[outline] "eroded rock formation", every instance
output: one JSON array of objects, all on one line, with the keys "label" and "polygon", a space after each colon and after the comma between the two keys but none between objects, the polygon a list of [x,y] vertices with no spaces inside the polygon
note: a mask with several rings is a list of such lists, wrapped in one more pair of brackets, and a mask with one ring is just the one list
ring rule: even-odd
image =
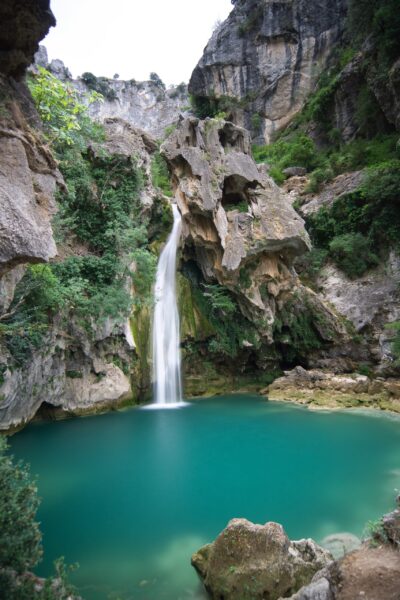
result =
[{"label": "eroded rock formation", "polygon": [[215,98],[228,97],[233,99],[232,112],[236,123],[252,130],[255,138],[269,142],[272,134],[286,126],[303,105],[306,98],[329,59],[332,49],[340,39],[343,31],[347,0],[328,0],[324,2],[304,0],[238,0],[227,20],[215,30],[190,80],[189,91],[200,98]]},{"label": "eroded rock formation", "polygon": [[265,598],[274,600],[291,595],[311,580],[314,574],[331,562],[331,555],[312,540],[290,541],[281,525],[271,522],[261,525],[256,525],[244,519],[232,519],[213,543],[205,546],[192,556],[192,564],[199,574],[211,598],[221,600],[261,600]]},{"label": "eroded rock formation", "polygon": [[310,290],[301,285],[293,266],[293,259],[308,250],[310,243],[302,220],[292,207],[286,195],[281,192],[272,179],[259,170],[251,156],[250,137],[247,131],[228,122],[215,119],[199,120],[193,117],[182,121],[161,148],[171,166],[176,187],[176,198],[183,217],[184,260],[193,260],[199,265],[205,281],[219,283],[234,293],[244,315],[257,326],[259,332],[269,343],[273,343],[273,327],[278,315],[284,320],[284,309],[290,304],[300,312],[306,308],[324,317],[315,319],[315,325],[321,337],[331,341],[342,329],[333,312]]}]

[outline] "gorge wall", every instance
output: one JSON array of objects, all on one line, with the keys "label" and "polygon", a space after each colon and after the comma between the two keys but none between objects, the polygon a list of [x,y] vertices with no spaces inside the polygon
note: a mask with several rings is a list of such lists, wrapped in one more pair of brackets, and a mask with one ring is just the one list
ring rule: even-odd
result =
[{"label": "gorge wall", "polygon": [[40,66],[47,69],[59,79],[69,82],[84,96],[94,90],[102,94],[102,100],[91,103],[89,107],[89,115],[94,119],[101,122],[108,118],[120,118],[137,128],[141,129],[157,139],[163,139],[166,134],[166,129],[177,120],[179,115],[188,111],[190,107],[187,85],[184,83],[166,88],[162,81],[153,73],[154,80],[140,82],[133,79],[127,81],[96,76],[91,73],[84,73],[78,79],[73,79],[68,69],[60,59],[49,60],[45,46],[41,46],[35,56],[35,67]]},{"label": "gorge wall", "polygon": [[195,96],[200,106],[210,100],[231,116],[234,122],[250,130],[257,141],[268,143],[273,135],[285,127],[302,108],[319,75],[328,64],[333,49],[343,35],[347,4],[347,0],[312,1],[262,0],[237,0],[229,17],[214,32],[205,49],[202,57],[193,72],[189,85],[189,92]]}]

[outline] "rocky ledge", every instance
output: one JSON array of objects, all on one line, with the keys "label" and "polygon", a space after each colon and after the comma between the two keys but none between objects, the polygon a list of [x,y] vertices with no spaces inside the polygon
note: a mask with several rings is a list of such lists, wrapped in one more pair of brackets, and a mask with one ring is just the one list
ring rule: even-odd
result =
[{"label": "rocky ledge", "polygon": [[[344,555],[335,561],[329,552],[310,539],[290,541],[280,524],[270,522],[263,525],[256,525],[244,519],[232,519],[214,542],[201,548],[192,557],[192,562],[211,598],[221,600],[282,600],[287,597],[293,600],[354,600],[359,597],[368,600],[399,600],[400,564],[400,497],[397,497],[397,509],[383,517],[376,525],[372,538],[365,540],[360,547],[354,544],[355,536],[350,536],[351,543],[344,547]],[[343,539],[341,535],[331,537]]]},{"label": "rocky ledge", "polygon": [[367,408],[376,408],[400,413],[400,379],[392,378],[385,379],[381,378],[371,378],[357,373],[341,374],[315,369],[309,371],[299,366],[291,370],[284,372],[284,376],[277,379],[262,392],[271,400],[287,401],[305,405],[311,409]]}]

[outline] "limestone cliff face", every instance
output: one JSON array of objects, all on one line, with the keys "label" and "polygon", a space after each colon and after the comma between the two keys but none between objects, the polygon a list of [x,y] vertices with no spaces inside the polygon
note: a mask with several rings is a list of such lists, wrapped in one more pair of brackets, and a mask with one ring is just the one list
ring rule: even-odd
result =
[{"label": "limestone cliff face", "polygon": [[306,98],[329,59],[332,49],[340,39],[343,31],[347,0],[238,0],[228,18],[213,34],[204,51],[203,55],[193,73],[189,85],[189,91],[196,96],[210,98],[228,97],[236,101],[232,113],[234,122],[251,130],[254,138],[261,142],[270,140],[272,134],[286,126],[303,105]]},{"label": "limestone cliff face", "polygon": [[177,120],[180,114],[188,110],[189,106],[189,98],[186,84],[175,85],[165,89],[162,83],[150,80],[141,82],[132,79],[128,81],[94,77],[91,86],[83,78],[73,79],[68,69],[61,60],[53,60],[49,62],[45,46],[41,46],[35,56],[35,63],[33,68],[38,65],[47,69],[60,79],[69,81],[83,94],[88,94],[100,80],[102,87],[97,88],[103,94],[103,100],[91,104],[89,108],[89,115],[95,120],[102,122],[109,118],[117,118],[122,119],[131,125],[141,129],[157,139],[165,138],[165,129]]},{"label": "limestone cliff face", "polygon": [[[58,260],[57,254],[64,256],[81,255],[89,251],[84,247],[80,247],[73,236],[57,249],[54,238],[51,221],[57,209],[55,191],[66,187],[55,160],[42,135],[40,120],[22,76],[27,65],[31,64],[39,41],[54,22],[47,0],[29,0],[23,3],[5,0],[0,7],[0,211],[0,326],[7,323],[9,314],[15,310],[14,293],[29,264]],[[60,316],[56,316],[45,334],[39,348],[34,349],[26,362],[16,361],[7,343],[10,338],[6,328],[0,330],[0,430],[7,431],[20,427],[33,418],[38,411],[49,415],[64,414],[83,414],[117,406],[126,399],[136,395],[134,373],[131,381],[127,374],[136,357],[132,336],[127,334],[127,326],[111,320],[101,323],[91,323],[90,331],[72,318],[67,324]],[[144,132],[133,129],[130,124],[114,118],[105,122],[107,138],[102,147],[128,163],[132,160],[142,171],[145,181],[141,194],[143,213],[149,213],[156,192],[151,184],[150,156],[157,146]],[[98,149],[93,147],[88,150],[95,156]],[[16,336],[25,334],[17,331]]]},{"label": "limestone cliff face", "polygon": [[322,339],[331,340],[341,329],[332,311],[320,301],[314,293],[301,285],[293,266],[294,258],[308,250],[310,245],[303,221],[292,207],[287,196],[281,192],[272,179],[259,170],[251,157],[249,132],[231,123],[214,119],[199,120],[194,117],[180,121],[177,129],[162,146],[162,151],[171,165],[176,189],[176,197],[183,221],[184,260],[193,260],[199,265],[205,281],[219,283],[233,292],[243,314],[254,324],[266,343],[274,344],[273,328],[279,313],[281,319],[286,305],[296,306],[299,313],[307,307],[322,315],[319,333]]},{"label": "limestone cliff face", "polygon": [[[69,323],[64,317],[55,317],[41,345],[23,365],[16,365],[10,352],[0,337],[0,430],[9,431],[20,427],[38,415],[45,418],[60,418],[66,415],[80,415],[112,409],[137,396],[140,385],[139,379],[138,354],[128,324],[110,318],[99,323],[93,320],[85,326],[77,321],[72,313]],[[94,159],[105,150],[110,154],[128,162],[132,160],[142,171],[146,181],[140,197],[144,215],[150,211],[157,193],[151,183],[151,155],[158,146],[147,134],[118,119],[110,119],[105,121],[106,139],[100,146],[93,146],[89,150]],[[24,273],[24,266],[19,266],[6,274],[0,281],[0,321],[13,298],[14,288]],[[89,251],[70,237],[57,249],[62,256],[81,256]],[[127,275],[126,286],[131,286],[131,280]]]}]

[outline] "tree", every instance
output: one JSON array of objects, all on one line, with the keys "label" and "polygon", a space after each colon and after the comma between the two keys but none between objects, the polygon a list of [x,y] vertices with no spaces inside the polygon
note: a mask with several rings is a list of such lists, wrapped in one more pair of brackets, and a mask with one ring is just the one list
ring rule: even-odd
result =
[{"label": "tree", "polygon": [[7,446],[5,439],[0,437],[0,568],[10,568],[19,573],[23,572],[37,564],[42,554],[40,526],[35,519],[39,501],[37,495],[37,487],[31,478],[27,467],[20,463],[14,464],[12,458],[6,454]]},{"label": "tree", "polygon": [[4,437],[0,437],[0,594],[1,600],[82,600],[75,596],[75,588],[69,584],[67,577],[67,570],[62,558],[55,561],[55,575],[45,580],[38,578],[29,570],[38,563],[42,555],[41,534],[36,516],[39,503],[36,484],[32,479],[27,466],[20,462],[15,463],[12,457],[7,454],[7,444]]},{"label": "tree", "polygon": [[[44,124],[46,134],[50,144],[55,144],[69,146],[79,142],[79,138],[88,126],[87,107],[80,99],[77,91],[71,86],[62,82],[42,67],[38,67],[38,74],[31,77],[28,81],[29,88],[40,116]],[[88,104],[103,99],[97,91],[87,95],[85,99]]]},{"label": "tree", "polygon": [[159,87],[165,90],[165,86],[166,87],[164,83],[157,73],[153,72],[151,72],[150,75],[150,80],[154,83]]}]

